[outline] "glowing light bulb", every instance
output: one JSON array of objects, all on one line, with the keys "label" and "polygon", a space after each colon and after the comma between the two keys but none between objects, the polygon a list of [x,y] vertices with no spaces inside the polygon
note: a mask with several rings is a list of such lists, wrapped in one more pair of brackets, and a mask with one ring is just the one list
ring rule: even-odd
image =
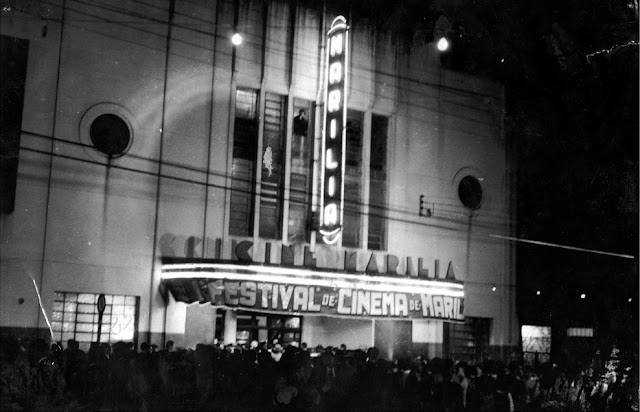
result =
[{"label": "glowing light bulb", "polygon": [[496,286],[492,287],[492,291],[494,291],[494,292],[498,289],[495,287]]},{"label": "glowing light bulb", "polygon": [[236,46],[240,45],[241,44],[243,40],[242,36],[238,33],[235,33],[231,38],[232,44]]},{"label": "glowing light bulb", "polygon": [[446,51],[449,47],[449,41],[444,37],[443,37],[439,39],[437,43],[437,47],[439,51]]},{"label": "glowing light bulb", "polygon": [[580,295],[581,300],[582,299],[585,299],[586,297],[586,293],[585,295],[584,293]]},{"label": "glowing light bulb", "polygon": [[541,293],[541,292],[539,289],[536,293],[536,295],[540,295]]}]

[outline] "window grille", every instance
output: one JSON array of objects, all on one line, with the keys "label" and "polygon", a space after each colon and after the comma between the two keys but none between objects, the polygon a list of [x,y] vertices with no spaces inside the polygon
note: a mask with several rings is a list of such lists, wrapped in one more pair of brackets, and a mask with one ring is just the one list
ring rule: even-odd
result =
[{"label": "window grille", "polygon": [[344,182],[344,212],[342,245],[349,247],[361,247],[360,231],[361,227],[362,203],[361,187],[362,175],[362,125],[363,113],[351,110],[349,110],[347,115],[346,136],[346,164]]},{"label": "window grille", "polygon": [[521,329],[523,356],[526,365],[534,365],[546,362],[550,359],[551,343],[551,327],[545,326],[523,325]]},{"label": "window grille", "polygon": [[[88,350],[90,343],[97,341],[98,334],[99,314],[97,303],[100,294],[68,292],[55,292],[52,316],[52,327],[55,340],[64,344],[70,339],[74,339],[80,343],[81,349]],[[105,295],[105,309],[103,314],[100,341],[110,343],[121,341],[134,341],[137,328],[139,298],[135,296],[115,295]]]},{"label": "window grille", "polygon": [[279,239],[281,235],[283,199],[283,184],[285,156],[284,149],[286,122],[286,97],[271,93],[265,94],[264,127],[261,184],[259,228],[259,236],[264,238]]},{"label": "window grille", "polygon": [[489,347],[489,342],[491,326],[491,319],[487,318],[466,317],[464,323],[444,323],[444,343],[447,356],[453,359],[460,360],[464,360],[468,362],[480,362],[486,357]]},{"label": "window grille", "polygon": [[570,337],[593,337],[594,333],[593,328],[583,328],[573,327],[567,329],[567,336]]},{"label": "window grille", "polygon": [[[289,203],[288,232],[288,241],[293,243],[308,242],[310,237],[310,229],[311,197],[313,149],[312,118],[313,111],[311,102],[299,99],[293,99],[293,112],[294,116],[291,146],[291,153]],[[306,122],[299,118],[301,109],[305,111],[306,117]]]}]

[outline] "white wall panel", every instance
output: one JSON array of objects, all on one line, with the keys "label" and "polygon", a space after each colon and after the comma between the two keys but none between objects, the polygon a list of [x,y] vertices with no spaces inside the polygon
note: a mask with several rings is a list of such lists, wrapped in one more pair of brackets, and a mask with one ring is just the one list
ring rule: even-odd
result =
[{"label": "white wall panel", "polygon": [[264,2],[259,0],[239,0],[239,14],[237,31],[243,36],[243,41],[241,45],[236,47],[236,67],[238,79],[238,83],[243,86],[256,89],[260,88],[262,72],[263,56],[263,44],[264,40],[263,29],[263,14]]},{"label": "white wall panel", "polygon": [[347,104],[349,108],[364,111],[371,107],[374,97],[375,65],[374,48],[375,46],[373,29],[365,21],[361,22],[348,22],[350,26],[349,34],[350,38],[350,46],[348,82],[349,87]]},{"label": "white wall panel", "polygon": [[266,33],[265,66],[265,72],[266,86],[269,91],[283,95],[288,93],[291,65],[291,38],[290,5],[296,4],[277,1],[269,1],[268,6],[268,15]]},{"label": "white wall panel", "polygon": [[320,16],[317,10],[312,10],[305,7],[299,7],[296,11],[296,18],[294,38],[293,85],[294,94],[298,97],[310,100],[316,100],[318,91],[318,87],[323,87],[321,82],[322,74],[319,70],[321,38],[320,37]]}]

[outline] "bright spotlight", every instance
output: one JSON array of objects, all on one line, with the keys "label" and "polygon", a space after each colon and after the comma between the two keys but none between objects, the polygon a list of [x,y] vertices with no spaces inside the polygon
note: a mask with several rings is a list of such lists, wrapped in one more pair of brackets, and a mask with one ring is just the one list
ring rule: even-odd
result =
[{"label": "bright spotlight", "polygon": [[241,44],[243,40],[242,36],[238,33],[235,33],[231,38],[232,44],[236,46],[240,45]]},{"label": "bright spotlight", "polygon": [[449,47],[449,41],[444,37],[443,37],[438,40],[437,45],[438,50],[443,52],[447,50]]}]

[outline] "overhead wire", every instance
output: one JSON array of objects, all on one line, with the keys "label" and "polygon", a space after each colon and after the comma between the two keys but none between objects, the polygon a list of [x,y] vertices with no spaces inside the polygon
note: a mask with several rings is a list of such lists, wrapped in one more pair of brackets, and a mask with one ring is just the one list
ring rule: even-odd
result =
[{"label": "overhead wire", "polygon": [[[230,178],[234,181],[242,183],[251,184],[255,183],[255,178],[247,178],[231,175],[225,171],[209,170],[182,163],[173,162],[169,160],[162,160],[162,161],[163,165],[189,172],[193,172],[205,175],[213,176],[224,179]],[[94,151],[95,147],[89,144],[68,140],[24,130],[22,130],[22,133],[36,137],[47,139],[52,139],[56,142],[70,144]],[[348,202],[354,206],[368,206],[374,209],[380,209],[384,207],[385,211],[402,213],[415,214],[414,208],[404,210],[399,208],[389,209],[376,203],[356,202]],[[452,203],[446,203],[435,201],[428,201],[428,205],[437,206],[439,212],[445,210],[455,214],[460,218],[460,206]],[[160,162],[161,160],[147,157],[132,153],[127,153],[125,158],[130,158],[150,162],[154,164]],[[311,195],[311,190],[295,189],[291,189],[295,194],[309,196]],[[194,179],[185,179],[185,182],[202,184],[206,179],[204,176],[201,181]],[[496,214],[501,220],[506,217],[501,213]],[[449,182],[449,179],[439,179],[434,179]],[[172,175],[163,175],[163,177],[172,177]],[[253,193],[248,190],[247,193]],[[108,166],[105,162],[103,165]],[[468,216],[464,215],[465,219]],[[490,212],[484,212],[490,214]]]},{"label": "overhead wire", "polygon": [[[472,137],[476,136],[473,132],[478,129],[474,128],[472,132],[469,128],[465,130],[456,129],[455,125],[459,123],[459,120],[465,120],[474,122],[478,120],[471,118],[466,118],[457,111],[455,118],[457,121],[450,125],[452,127],[457,131],[465,135],[469,135]],[[401,98],[398,99],[398,102],[405,103],[409,103],[410,101],[412,107],[415,108],[434,109],[427,106],[420,106],[417,102],[418,100],[408,95],[406,100]],[[465,104],[458,101],[449,101],[457,107],[463,106],[462,107],[466,106],[465,109],[471,109],[480,110],[477,105],[473,106],[463,105]],[[479,122],[486,126],[491,130],[496,128],[496,126],[483,122]],[[425,123],[424,117],[413,117],[409,114],[408,118],[413,119],[418,119]],[[411,93],[420,93],[413,87],[405,89]],[[486,134],[476,135],[481,138],[487,138]],[[202,46],[193,44],[193,46],[203,48]],[[151,32],[150,34],[158,35],[160,34]],[[484,104],[480,107],[485,107],[488,105]],[[366,92],[365,90],[361,90],[359,91]],[[219,52],[216,49],[215,53]],[[133,43],[138,45],[140,43]],[[440,115],[446,115],[445,113]],[[435,123],[433,126],[436,127]]]},{"label": "overhead wire", "polygon": [[[236,187],[229,187],[225,184],[211,183],[207,184],[205,179],[197,180],[164,173],[160,174],[156,172],[118,164],[112,160],[109,164],[103,162],[62,153],[59,149],[53,153],[43,150],[21,145],[21,150],[47,155],[64,159],[78,161],[98,166],[105,167],[143,174],[150,176],[172,180],[185,183],[248,194],[255,194],[254,188],[248,190]],[[458,230],[435,224],[430,224],[414,219],[395,217],[390,216],[393,212],[402,215],[416,215],[415,211],[396,209],[385,207],[374,206],[373,209],[383,209],[382,213],[369,212],[367,216],[379,217],[391,221],[443,228],[443,229]],[[433,219],[464,226],[465,232],[468,215],[457,215],[460,219],[455,219],[456,215],[452,216],[437,216]],[[239,178],[220,172],[210,172],[210,174],[226,179],[236,180],[251,184],[256,182],[252,179]],[[496,230],[507,222],[490,222],[479,222],[479,227]],[[354,212],[360,215],[364,215],[362,206],[369,204],[365,202],[347,202],[351,206],[361,206]],[[86,144],[64,140],[54,139],[62,143],[67,143],[94,150],[92,146]],[[136,159],[157,163],[161,160],[146,158],[138,155],[134,155]],[[288,202],[296,204],[306,205],[310,202],[304,202],[288,198]],[[163,164],[182,169],[183,165],[162,161]],[[44,137],[44,135],[23,131],[23,133],[38,137]],[[191,171],[204,172],[203,170],[191,167],[185,167]],[[284,194],[277,196],[278,200],[285,200]],[[310,190],[306,192],[307,196],[311,194]]]},{"label": "overhead wire", "polygon": [[[149,20],[148,16],[124,11],[121,9],[111,7],[109,10],[115,13],[128,13],[137,18]],[[199,31],[191,27],[183,27],[183,28],[197,32],[201,34],[210,35],[218,37],[222,37],[216,33],[217,29],[213,32],[203,31]],[[375,70],[376,74],[398,77],[398,73],[391,73],[383,72],[380,70]],[[421,81],[419,81],[420,85],[431,86],[435,86],[447,88],[447,86]],[[474,93],[466,90],[451,88],[454,91],[460,91],[467,95],[474,95]],[[101,5],[89,2],[83,2],[79,0],[75,0],[76,2],[96,7]],[[156,19],[155,21],[151,21],[150,23],[157,24],[167,24],[165,20]],[[419,93],[412,87],[406,89],[407,92]],[[412,82],[417,82],[417,80],[412,78],[407,78],[403,79]],[[305,58],[304,54],[299,51],[297,57]],[[280,50],[286,53],[292,53],[293,51],[286,49]],[[369,69],[369,67],[361,66],[355,66],[356,68]],[[467,106],[470,108],[478,110],[477,106]],[[148,34],[157,35],[161,34],[153,32],[148,32]],[[317,58],[314,54],[311,58],[315,62]],[[193,46],[202,48],[202,46],[195,44],[190,44]],[[459,105],[462,103],[452,101],[453,104]],[[203,24],[210,24],[203,19],[202,18]],[[416,106],[414,100],[411,100],[414,107]],[[397,210],[401,213],[405,213],[407,211]],[[53,6],[57,6],[58,5],[48,2]],[[214,50],[213,53],[218,53],[218,50]],[[445,207],[444,205],[439,205],[440,208]],[[427,106],[420,106],[423,108],[427,108]],[[431,204],[435,204],[435,202],[428,202]],[[482,97],[487,97],[484,95],[479,95]],[[79,13],[84,13],[80,11],[76,11]],[[132,28],[135,30],[140,30],[136,28]],[[409,99],[403,102],[409,102]],[[88,15],[85,11],[84,15]],[[184,16],[192,18],[192,16]],[[374,206],[370,205],[373,209]],[[163,10],[165,9],[159,8],[157,8]],[[135,23],[139,25],[139,22]],[[222,53],[227,53],[223,51]]]},{"label": "overhead wire", "polygon": [[[373,72],[378,75],[387,76],[391,76],[410,83],[415,83],[421,86],[434,87],[440,87],[455,92],[460,92],[464,95],[470,95],[482,98],[489,97],[483,94],[476,94],[467,90],[460,89],[440,84],[428,82],[408,77],[402,77],[397,73],[389,73],[375,68]],[[50,153],[31,148],[21,147],[21,149],[54,156],[80,161],[87,162],[97,165],[106,166],[103,163],[65,155],[58,153]],[[213,32],[193,28],[173,23],[178,27],[192,31],[199,34],[214,36],[219,39],[224,36],[217,34],[218,27],[216,26]],[[431,225],[422,223],[418,223],[414,220],[402,219],[395,218],[389,219],[387,214],[375,214],[369,213],[370,216],[376,216],[386,218],[393,221],[437,227],[437,225]],[[206,171],[194,168],[189,168],[185,165],[179,164],[172,164],[172,166],[189,169],[203,173],[217,175],[224,178],[229,178],[228,174],[224,173],[215,173],[210,170]],[[112,7],[106,7],[99,4],[78,0],[72,0],[78,3],[88,5],[95,7],[101,7],[115,13],[123,13],[123,10]],[[195,180],[182,178],[175,176],[158,174],[158,178],[166,178],[188,183],[202,184],[203,183]],[[296,58],[303,59],[307,59],[308,62],[315,63],[318,58],[315,54],[310,54],[306,55],[303,51],[297,50]],[[490,110],[483,111],[480,107],[473,105],[466,105],[458,101],[448,100],[449,103],[485,113],[490,113]],[[414,108],[434,109],[428,106],[416,104],[416,100],[407,95],[406,100],[398,99],[398,102],[411,103]],[[398,81],[397,90],[410,94],[414,93],[422,97],[419,91],[409,85],[408,87],[400,86]],[[142,170],[113,164],[109,166],[124,170],[141,173],[153,174]],[[103,18],[99,16],[93,16],[99,18],[95,21],[104,21],[114,23],[124,23],[141,24],[141,21],[120,22]],[[189,46],[205,49],[205,47],[195,43],[190,43],[181,39],[172,39],[171,41],[179,42]],[[441,203],[437,206],[441,212],[444,208],[451,207],[454,209],[453,213],[460,208],[450,204],[446,205]],[[160,36],[162,34],[129,26],[127,27],[152,35]],[[245,56],[237,56],[249,63],[258,63],[268,65],[264,62],[250,59]],[[273,52],[294,53],[289,48],[278,49],[271,46]],[[383,211],[389,212],[404,213],[410,213],[410,209],[404,210],[400,209],[394,210],[388,208]],[[156,19],[148,22],[150,24],[168,24],[168,22],[160,19]],[[353,68],[371,71],[369,66],[353,64]],[[149,16],[131,13],[131,16],[141,19],[145,19],[149,20]],[[220,188],[227,190],[239,190],[232,188],[214,184],[209,186]],[[220,53],[230,55],[230,52],[221,51],[216,48],[212,53]],[[368,92],[369,90],[358,89],[353,83],[352,89],[362,92]],[[145,158],[138,156],[139,160],[154,161],[161,161],[159,160]],[[66,19],[65,24],[73,25],[71,17]],[[76,142],[61,139],[59,140],[66,143],[79,144]],[[203,21],[202,25],[210,25],[209,22],[203,19],[198,20]],[[75,12],[84,14],[90,17],[90,14],[75,10]],[[119,41],[125,41],[127,40],[108,36]],[[526,241],[527,240],[509,238],[508,240]],[[366,205],[362,202],[353,204],[360,206]],[[370,209],[380,208],[369,204]],[[185,17],[198,19],[197,17],[184,15]],[[491,124],[487,124],[480,121],[480,123],[491,127]],[[530,241],[530,243],[545,243],[541,242]],[[193,56],[182,56],[186,58],[193,58]],[[420,120],[424,122],[424,117],[419,117]],[[297,200],[289,199],[294,204]],[[456,119],[462,118],[458,113]],[[437,205],[435,202],[429,202],[429,204]],[[58,5],[48,2],[44,2],[56,6]],[[92,22],[88,20],[76,22]],[[132,42],[140,47],[140,43]],[[271,44],[279,44],[276,42],[268,42]],[[572,248],[576,250],[584,250],[580,248]],[[473,119],[462,119],[465,120],[476,121]],[[166,164],[172,163],[161,160]],[[309,195],[308,190],[303,193]],[[455,221],[454,223],[465,223],[463,222]],[[104,33],[95,32],[98,34],[104,35]],[[486,138],[485,134],[479,136]],[[246,42],[251,45],[251,40]],[[239,179],[236,177],[230,177],[233,179]],[[278,68],[272,65],[271,68]],[[253,193],[251,190],[246,193]],[[159,9],[164,11],[164,9],[157,7]],[[153,5],[146,4],[148,7]],[[137,2],[144,4],[142,1]],[[257,46],[256,42],[253,46]],[[252,178],[249,182],[253,182]]]},{"label": "overhead wire", "polygon": [[[483,99],[489,97],[486,93],[481,93],[466,89],[415,78],[404,76],[399,73],[386,72],[380,69],[371,67],[367,65],[360,65],[352,59],[351,63],[352,67],[359,70],[363,70],[392,78],[396,78],[420,85],[432,87],[437,87],[468,96],[474,96]],[[300,48],[296,51],[296,58],[299,60],[305,60],[309,63],[317,64],[318,58],[318,54],[308,50],[314,50],[314,48]],[[270,46],[272,51],[288,54],[294,53],[289,48],[287,43],[275,41],[271,39],[268,43],[283,46],[280,48]],[[207,35],[225,38],[215,32],[200,32],[188,26],[173,23],[173,26]],[[204,46],[196,43],[191,43],[183,39],[171,39],[173,41],[200,49],[210,50]],[[252,36],[247,36],[243,44],[250,44],[258,50],[262,47],[262,40],[253,42],[250,40]],[[162,33],[139,29],[135,27],[127,26],[128,28],[165,39]],[[253,60],[241,55],[237,57],[242,60],[246,60],[250,64],[262,64],[262,59],[257,59]],[[118,22],[98,15],[90,15],[105,22],[118,24]],[[68,5],[67,9],[75,12],[79,14],[89,15],[88,12],[70,8]],[[411,86],[400,89],[413,93],[417,93],[415,87]],[[231,51],[215,50],[216,53],[231,56]],[[480,111],[487,105],[467,107]],[[154,24],[167,24],[167,21],[153,21]],[[47,0],[43,1],[59,8],[57,4],[52,3]],[[280,67],[263,63],[270,67],[279,69]],[[84,0],[69,0],[72,1],[82,3]],[[123,39],[110,36],[107,37],[118,40]],[[367,90],[361,89],[354,89],[357,91],[364,92]],[[75,21],[67,18],[66,23]],[[460,102],[450,101],[456,105]],[[184,57],[193,59],[190,55]],[[106,35],[104,33],[96,32],[98,34]],[[119,13],[127,13],[127,11],[122,11]],[[202,63],[207,63],[204,61],[198,61]],[[86,27],[80,27],[79,28],[86,29]],[[23,11],[25,14],[29,11]],[[154,50],[160,51],[160,48]],[[143,16],[138,17],[143,19]]]},{"label": "overhead wire", "polygon": [[[484,134],[476,134],[477,128],[472,128],[460,129],[455,126],[460,122],[454,122],[449,128],[460,133],[469,136],[473,138],[477,137],[485,139],[488,137]],[[395,99],[400,103],[411,103],[411,108],[425,109],[435,112],[434,108],[426,105],[420,105],[415,97],[408,96],[404,98]],[[494,125],[464,116],[458,112],[454,115],[456,120],[464,120],[477,123],[491,129],[496,129]],[[442,99],[445,103],[450,103],[458,107],[465,107],[465,109],[471,109],[483,112],[478,106],[466,105],[457,101]],[[395,87],[399,90],[406,90],[407,93],[415,93],[416,95],[425,99],[429,99],[431,97],[425,97],[418,91],[411,87]],[[121,39],[107,36],[116,40],[139,46],[141,44],[131,40]],[[418,120],[425,122],[425,118],[421,116],[414,116],[409,113],[406,117],[409,119]],[[370,90],[358,89],[352,85],[350,89],[364,93],[369,93]],[[204,47],[194,44],[189,45],[205,49]],[[186,44],[187,42],[175,39],[171,41],[178,41]],[[182,56],[182,57],[192,59],[192,56]],[[149,34],[156,34],[156,33],[145,31]],[[73,24],[66,22],[67,25],[73,26]],[[434,128],[438,126],[435,124],[431,124]],[[95,32],[98,34],[104,35],[103,33]],[[161,47],[155,50],[161,51]],[[482,107],[488,106],[483,103]],[[216,49],[215,53],[219,53]],[[242,55],[238,58],[242,59]],[[270,67],[276,68],[274,65]],[[259,63],[257,60],[255,63]],[[426,122],[429,123],[428,119]]]},{"label": "overhead wire", "polygon": [[[443,210],[447,207],[443,204],[439,204],[439,211],[441,214]],[[397,212],[404,213],[408,212],[407,211],[397,210]],[[435,206],[436,203],[433,201],[429,202],[429,203]],[[138,15],[138,17],[142,17],[144,18],[146,16]],[[365,204],[364,203],[362,203],[357,206],[361,206]],[[393,212],[392,210],[388,210],[386,211]],[[123,11],[117,10],[117,12],[121,12]],[[454,214],[459,215],[459,212]],[[371,205],[373,209],[375,206]],[[151,33],[154,34],[158,34],[156,33]],[[380,217],[384,217],[386,216],[382,216]],[[304,193],[307,194],[308,196],[308,193]],[[347,208],[349,205],[348,203]],[[211,172],[206,172],[209,173]]]}]

